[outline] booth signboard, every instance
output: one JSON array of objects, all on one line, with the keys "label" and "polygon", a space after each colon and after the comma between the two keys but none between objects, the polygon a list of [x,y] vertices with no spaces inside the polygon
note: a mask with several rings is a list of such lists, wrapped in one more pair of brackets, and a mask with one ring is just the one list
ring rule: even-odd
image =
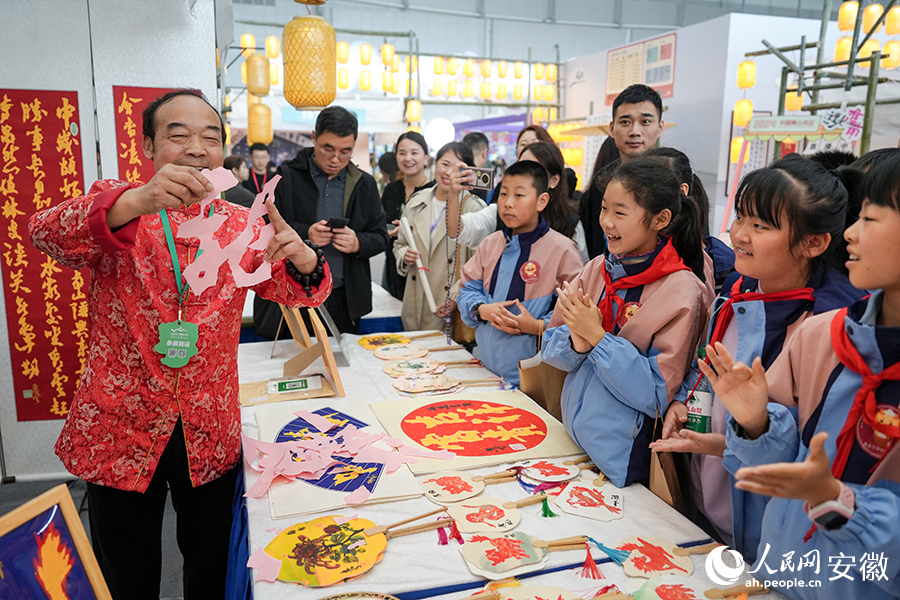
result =
[{"label": "booth signboard", "polygon": [[21,421],[66,418],[87,358],[87,296],[89,277],[87,270],[75,271],[62,265],[33,246],[28,238],[28,220],[38,211],[84,194],[78,94],[74,91],[24,90],[0,89],[0,234],[0,249],[10,353],[17,417]]},{"label": "booth signboard", "polygon": [[669,98],[673,96],[675,59],[676,34],[672,33],[656,38],[610,50],[607,55],[606,105],[612,105],[619,93],[633,84],[645,84],[657,90],[662,98]]},{"label": "booth signboard", "polygon": [[144,156],[142,145],[142,114],[149,104],[159,97],[173,90],[169,88],[157,88],[113,86],[113,104],[115,111],[116,148],[119,179],[131,182],[147,182],[154,176],[155,170],[152,160]]},{"label": "booth signboard", "polygon": [[772,137],[777,141],[782,141],[788,137],[797,138],[821,134],[821,117],[814,115],[803,115],[799,116],[756,116],[751,119],[745,134],[746,140],[752,140],[758,137],[764,141]]}]

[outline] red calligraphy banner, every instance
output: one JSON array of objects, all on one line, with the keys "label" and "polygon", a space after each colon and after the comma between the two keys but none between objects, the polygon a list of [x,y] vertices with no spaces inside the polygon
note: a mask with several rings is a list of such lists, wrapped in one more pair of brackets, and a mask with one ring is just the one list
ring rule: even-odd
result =
[{"label": "red calligraphy banner", "polygon": [[83,194],[82,152],[77,92],[0,89],[0,254],[17,415],[19,421],[64,418],[68,412],[87,357],[87,299],[88,271],[72,271],[32,246],[27,237],[27,222],[35,212]]},{"label": "red calligraphy banner", "polygon": [[144,156],[142,145],[142,114],[145,108],[157,98],[173,90],[169,88],[156,88],[113,86],[116,140],[119,179],[131,182],[147,182],[154,176],[155,170],[152,161]]}]

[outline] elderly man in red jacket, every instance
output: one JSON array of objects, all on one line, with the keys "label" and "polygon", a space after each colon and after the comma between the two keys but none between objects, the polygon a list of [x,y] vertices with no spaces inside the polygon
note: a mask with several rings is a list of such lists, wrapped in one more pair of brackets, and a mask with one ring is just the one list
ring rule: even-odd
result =
[{"label": "elderly man in red jacket", "polygon": [[[33,244],[69,267],[91,269],[89,358],[69,415],[54,449],[68,470],[87,481],[92,544],[114,598],[159,598],[162,521],[168,488],[177,514],[177,541],[184,559],[184,598],[224,598],[232,502],[241,456],[237,361],[239,330],[246,289],[236,286],[230,269],[219,268],[216,284],[196,295],[183,280],[182,269],[197,258],[198,239],[172,237],[179,225],[199,214],[200,202],[214,187],[200,172],[223,164],[223,126],[219,113],[195,90],[179,90],[160,97],[144,111],[143,151],[154,163],[156,175],[145,184],[108,180],[96,182],[87,195],[63,202],[31,217],[30,228]],[[253,287],[257,294],[293,307],[321,305],[332,287],[329,268],[269,204],[269,217],[277,232],[265,252],[247,249],[240,265],[251,272],[265,261],[272,263],[272,278]],[[211,210],[226,218],[216,235],[222,246],[236,238],[247,225],[249,210],[215,198]],[[166,324],[194,332],[186,343],[187,362],[178,368],[161,352],[169,341]],[[256,232],[264,225],[260,219],[252,225]]]}]

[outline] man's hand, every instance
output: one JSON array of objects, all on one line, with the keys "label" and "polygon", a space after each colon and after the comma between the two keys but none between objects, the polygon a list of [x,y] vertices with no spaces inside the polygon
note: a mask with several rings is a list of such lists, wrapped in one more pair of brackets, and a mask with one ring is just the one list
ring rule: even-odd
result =
[{"label": "man's hand", "polygon": [[400,228],[399,225],[399,220],[393,220],[391,224],[397,226],[392,229],[388,229],[388,234],[389,238],[396,238],[398,234]]},{"label": "man's hand", "polygon": [[269,262],[275,262],[284,258],[290,260],[299,271],[304,274],[312,273],[316,266],[317,260],[316,253],[302,241],[297,233],[281,216],[271,199],[266,202],[269,220],[274,227],[275,233],[265,252],[264,258]]},{"label": "man's hand", "polygon": [[199,202],[215,189],[213,184],[195,168],[170,164],[166,164],[158,170],[154,176],[146,185],[126,191],[120,196],[107,213],[107,224],[112,229],[122,226],[135,218],[158,213],[167,208],[179,208]]},{"label": "man's hand", "polygon": [[360,244],[355,231],[347,226],[339,229],[333,229],[333,237],[332,241],[334,248],[346,254],[354,254],[358,252],[360,248]]},{"label": "man's hand", "polygon": [[456,301],[451,299],[444,304],[439,305],[434,313],[436,317],[442,318],[446,318],[451,316],[453,312],[457,307]]},{"label": "man's hand", "polygon": [[309,226],[308,234],[310,241],[321,247],[322,247],[332,242],[333,236],[332,230],[326,226],[326,220],[322,220]]}]

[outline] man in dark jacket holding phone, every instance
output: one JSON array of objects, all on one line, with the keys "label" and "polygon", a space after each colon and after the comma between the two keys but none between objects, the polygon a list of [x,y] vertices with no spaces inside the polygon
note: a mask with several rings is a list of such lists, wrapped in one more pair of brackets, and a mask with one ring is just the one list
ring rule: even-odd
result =
[{"label": "man in dark jacket holding phone", "polygon": [[[371,280],[369,258],[386,250],[389,243],[382,204],[374,178],[350,162],[358,134],[358,122],[354,115],[341,106],[331,106],[321,111],[317,119],[313,137],[314,147],[301,150],[295,158],[282,164],[278,171],[282,178],[275,190],[275,204],[283,217],[303,239],[308,239],[323,249],[334,280],[333,291],[324,304],[341,333],[358,333],[361,317],[372,310]],[[254,323],[257,334],[273,340],[282,314],[276,305],[257,297],[254,302]]]}]

